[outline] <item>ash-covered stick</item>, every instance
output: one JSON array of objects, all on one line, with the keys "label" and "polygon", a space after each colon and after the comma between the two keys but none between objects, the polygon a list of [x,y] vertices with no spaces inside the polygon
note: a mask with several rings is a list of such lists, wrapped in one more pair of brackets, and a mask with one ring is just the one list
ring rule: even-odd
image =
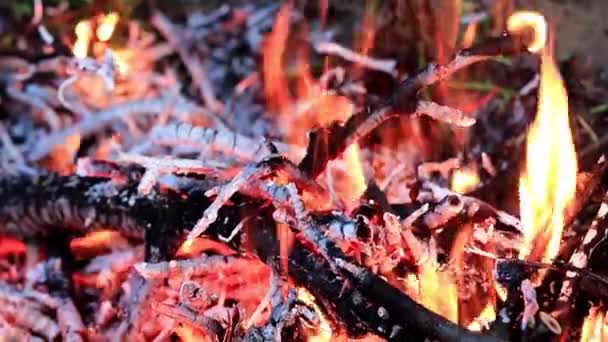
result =
[{"label": "ash-covered stick", "polygon": [[176,99],[171,96],[166,95],[158,98],[132,101],[115,105],[106,109],[101,110],[93,115],[83,119],[75,125],[53,133],[43,138],[39,141],[34,150],[29,153],[28,158],[29,161],[37,161],[42,159],[52,152],[55,146],[63,143],[67,137],[78,134],[82,137],[87,137],[93,134],[117,121],[123,120],[127,117],[134,115],[147,114],[161,115],[167,108],[171,108],[174,115],[178,116],[195,113],[206,113],[203,109],[181,98]]},{"label": "ash-covered stick", "polygon": [[218,268],[219,266],[232,265],[236,267],[240,263],[246,264],[252,262],[252,260],[240,258],[233,256],[208,256],[204,255],[193,259],[175,260],[153,263],[147,262],[136,264],[135,268],[143,277],[147,279],[162,278],[177,275],[182,275],[187,274],[191,276],[195,276],[203,274]]},{"label": "ash-covered stick", "polygon": [[[576,249],[570,258],[569,263],[573,266],[582,269],[586,268],[589,261],[590,256],[596,248],[606,239],[608,231],[608,222],[606,219],[608,215],[608,192],[605,193],[600,207],[595,218],[592,222],[582,242]],[[577,283],[580,275],[574,272],[566,272],[566,276],[564,280],[554,309],[553,314],[565,329],[563,329],[566,334],[570,327],[574,312],[574,293],[577,288]]]},{"label": "ash-covered stick", "polygon": [[210,206],[206,209],[201,218],[196,224],[188,236],[188,239],[193,239],[204,233],[211,223],[212,223],[216,220],[220,209],[236,192],[253,178],[261,178],[270,174],[273,170],[272,164],[277,162],[276,156],[271,156],[258,163],[256,163],[247,167],[242,171],[229,183],[222,187],[216,198]]},{"label": "ash-covered stick", "polygon": [[16,85],[11,85],[6,88],[7,95],[18,101],[26,104],[36,110],[39,110],[42,114],[46,122],[51,130],[54,131],[61,129],[61,122],[58,115],[42,98],[28,94],[19,89],[18,89]]},{"label": "ash-covered stick", "polygon": [[76,342],[80,342],[84,341],[84,335],[86,331],[82,318],[75,305],[71,297],[71,280],[63,269],[61,259],[57,258],[50,258],[43,263],[44,273],[44,281],[49,289],[51,294],[59,299],[59,306],[57,309],[57,319],[63,341]]},{"label": "ash-covered stick", "polygon": [[[186,123],[170,124],[164,126],[157,126],[152,129],[150,135],[151,142],[156,145],[163,146],[189,146],[202,151],[218,151],[233,154],[243,159],[251,161],[257,159],[263,146],[262,142],[228,130],[219,130],[211,128],[196,127]],[[279,142],[273,141],[273,145],[277,147],[280,153],[291,154],[298,160],[302,158],[305,152],[302,148]]]},{"label": "ash-covered stick", "polygon": [[194,310],[184,305],[173,305],[162,303],[152,303],[152,308],[159,313],[172,318],[180,322],[194,326],[210,334],[213,339],[223,338],[224,330],[220,323],[216,320]]},{"label": "ash-covered stick", "polygon": [[[419,102],[416,95],[423,87],[431,85],[450,76],[461,69],[482,61],[486,61],[497,56],[519,53],[527,50],[522,36],[514,34],[506,34],[500,37],[488,40],[476,46],[459,52],[445,65],[432,64],[410,76],[399,85],[390,98],[374,108],[369,108],[353,115],[349,119],[344,125],[335,124],[328,128],[311,134],[306,156],[298,166],[314,178],[324,170],[328,161],[337,158],[347,147],[366,136],[383,122],[396,115],[410,115],[418,111]],[[438,106],[430,106],[425,102],[419,110],[423,113]],[[436,118],[447,117],[443,114],[436,114]],[[453,115],[448,115],[449,121],[454,121]],[[440,112],[449,112],[442,109]],[[462,123],[463,116],[459,119]]]},{"label": "ash-covered stick", "polygon": [[[0,284],[0,316],[18,327],[36,334],[43,337],[47,340],[52,341],[59,337],[60,333],[60,329],[56,322],[43,312],[43,307],[37,303],[28,300],[21,291],[7,284]],[[61,307],[58,301],[56,302],[57,308]],[[26,292],[31,292],[31,290],[26,290]]]},{"label": "ash-covered stick", "polygon": [[0,281],[0,296],[1,300],[6,300],[17,303],[29,301],[42,304],[50,309],[57,309],[60,305],[59,301],[55,298],[45,293],[44,293],[29,289],[18,289],[9,284]]},{"label": "ash-covered stick", "polygon": [[15,303],[2,303],[0,306],[0,315],[12,322],[17,326],[43,337],[48,341],[54,341],[60,336],[60,329],[56,322],[36,308],[24,303],[17,304]]},{"label": "ash-covered stick", "polygon": [[0,141],[3,147],[7,154],[9,154],[13,161],[22,166],[26,165],[24,157],[14,144],[6,129],[4,125],[0,121]]},{"label": "ash-covered stick", "polygon": [[397,76],[396,61],[391,59],[377,59],[364,55],[360,54],[338,44],[333,42],[319,42],[313,45],[316,52],[321,54],[336,55],[346,60],[363,66],[369,69],[380,71],[388,74],[394,77]]},{"label": "ash-covered stick", "polygon": [[203,161],[191,159],[171,158],[163,158],[151,157],[134,154],[127,154],[121,153],[118,158],[119,162],[133,163],[145,167],[146,171],[142,178],[138,187],[138,191],[145,195],[149,194],[160,176],[173,173],[176,174],[200,174],[205,175],[214,174],[228,167],[226,164],[212,161]]},{"label": "ash-covered stick", "polygon": [[272,155],[259,162],[249,165],[243,170],[229,183],[222,187],[216,198],[211,205],[205,211],[197,223],[188,236],[188,240],[194,238],[202,234],[208,227],[212,223],[217,219],[217,214],[220,209],[236,192],[259,179],[275,174],[285,177],[286,179],[299,185],[302,189],[319,198],[323,198],[325,194],[320,185],[313,180],[309,179],[292,163],[287,159],[279,155]]}]

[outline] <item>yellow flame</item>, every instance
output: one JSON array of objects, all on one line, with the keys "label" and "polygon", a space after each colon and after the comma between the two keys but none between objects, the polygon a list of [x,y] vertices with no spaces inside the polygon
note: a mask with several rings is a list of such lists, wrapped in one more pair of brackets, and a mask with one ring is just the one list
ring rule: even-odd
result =
[{"label": "yellow flame", "polygon": [[496,319],[496,313],[493,302],[488,302],[486,306],[475,320],[468,325],[468,330],[475,331],[481,331],[485,324],[492,322]]},{"label": "yellow flame", "polygon": [[297,298],[301,301],[315,309],[314,310],[319,318],[320,322],[316,335],[311,335],[313,334],[307,336],[307,342],[327,342],[331,341],[333,332],[328,320],[327,319],[316,303],[313,295],[304,288],[297,288]]},{"label": "yellow flame", "polygon": [[475,170],[467,169],[456,169],[452,175],[451,184],[451,189],[456,192],[462,193],[466,193],[474,189],[479,184],[480,180],[478,175]]},{"label": "yellow flame", "polygon": [[92,28],[90,22],[87,20],[83,20],[78,23],[75,28],[76,41],[73,47],[73,51],[72,51],[75,56],[79,58],[83,58],[87,57],[89,44],[92,34]]},{"label": "yellow flame", "polygon": [[125,75],[129,72],[130,66],[130,62],[132,62],[134,57],[133,51],[128,49],[124,49],[122,50],[118,50],[114,51],[114,61],[119,74]]},{"label": "yellow flame", "polygon": [[423,264],[419,273],[420,285],[420,291],[419,302],[428,309],[441,315],[454,323],[458,323],[458,294],[457,285],[455,281],[448,273],[439,271],[436,264],[432,262],[427,262]]},{"label": "yellow flame", "polygon": [[557,254],[564,223],[564,211],[568,203],[573,199],[576,188],[577,161],[568,118],[568,103],[567,94],[557,67],[550,53],[545,49],[542,54],[540,91],[537,117],[531,126],[528,135],[526,165],[519,184],[521,218],[524,229],[525,244],[520,253],[520,257],[535,261],[549,261]]},{"label": "yellow flame", "polygon": [[99,18],[98,25],[96,32],[97,39],[102,42],[106,42],[111,38],[117,23],[118,23],[119,17],[118,13],[112,12]]},{"label": "yellow flame", "polygon": [[523,33],[530,30],[533,30],[533,35],[531,41],[527,43],[529,51],[535,53],[541,51],[546,45],[548,32],[547,27],[547,23],[543,15],[539,13],[530,11],[521,11],[513,14],[508,18],[507,25],[507,30],[512,33]]},{"label": "yellow flame", "polygon": [[605,314],[602,310],[596,307],[590,308],[589,315],[585,319],[582,328],[580,342],[599,342],[604,341],[608,338],[608,334],[605,334],[606,327]]}]

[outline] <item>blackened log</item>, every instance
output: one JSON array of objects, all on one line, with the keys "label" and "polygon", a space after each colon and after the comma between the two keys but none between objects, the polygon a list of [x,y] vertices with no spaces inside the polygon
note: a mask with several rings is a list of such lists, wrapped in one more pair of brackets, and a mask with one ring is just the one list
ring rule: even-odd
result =
[{"label": "blackened log", "polygon": [[[105,178],[67,176],[45,173],[34,177],[25,175],[4,177],[0,179],[0,232],[20,238],[39,241],[52,236],[80,236],[95,230],[113,228],[128,238],[146,241],[146,260],[154,262],[168,259],[184,239],[187,231],[193,227],[197,220],[212,201],[203,194],[207,189],[194,187],[183,192],[168,191],[163,193],[154,192],[146,196],[137,193],[137,182],[129,182],[120,186]],[[226,206],[219,211],[220,218],[209,228],[209,236],[228,236],[239,221],[239,213],[245,206],[262,207],[261,202],[249,199],[238,201],[239,205]],[[234,238],[230,247],[237,248],[240,241]]]}]

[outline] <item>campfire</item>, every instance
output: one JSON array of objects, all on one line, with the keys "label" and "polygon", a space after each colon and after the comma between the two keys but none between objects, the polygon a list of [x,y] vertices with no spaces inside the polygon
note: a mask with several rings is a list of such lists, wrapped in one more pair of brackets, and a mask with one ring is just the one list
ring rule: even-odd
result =
[{"label": "campfire", "polygon": [[422,1],[365,2],[352,8],[325,0],[302,6],[296,2],[189,7],[144,1],[135,6],[103,7],[114,2],[93,1],[78,6],[64,0],[56,6],[37,0],[30,4],[0,41],[0,150],[0,334],[2,340],[99,341],[130,340],[153,341],[426,341],[602,341],[607,327],[608,270],[605,266],[608,225],[608,165],[602,153],[606,143],[597,135],[604,93],[579,80],[573,61],[559,61],[554,42],[561,32],[541,12],[492,8],[483,1],[444,1],[440,15]]}]

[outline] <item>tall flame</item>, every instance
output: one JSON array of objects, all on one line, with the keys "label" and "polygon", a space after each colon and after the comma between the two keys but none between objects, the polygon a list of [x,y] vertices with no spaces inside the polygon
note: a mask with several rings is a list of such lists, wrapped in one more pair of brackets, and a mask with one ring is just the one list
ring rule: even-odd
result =
[{"label": "tall flame", "polygon": [[580,342],[600,342],[605,340],[608,336],[608,331],[606,331],[606,320],[605,313],[602,309],[595,307],[590,309],[589,315],[585,319],[582,328]]},{"label": "tall flame", "polygon": [[108,14],[103,16],[99,20],[99,24],[96,31],[96,35],[98,40],[102,42],[106,42],[111,38],[117,23],[118,23],[119,17],[118,13],[112,12]]},{"label": "tall flame", "polygon": [[524,229],[525,244],[520,253],[520,257],[535,261],[549,261],[557,254],[564,224],[564,210],[575,194],[577,165],[576,155],[569,124],[567,94],[558,69],[548,49],[544,49],[541,58],[541,78],[538,111],[537,116],[528,133],[526,165],[519,184],[521,218]]},{"label": "tall flame", "polygon": [[75,28],[76,41],[73,47],[72,51],[75,56],[79,58],[85,58],[88,54],[88,50],[92,34],[92,30],[91,23],[87,20],[83,20],[78,23]]},{"label": "tall flame", "polygon": [[289,92],[288,82],[283,70],[283,55],[285,51],[289,32],[289,22],[290,8],[288,4],[284,4],[281,8],[277,16],[271,32],[265,40],[262,47],[263,65],[264,92],[270,111],[281,113],[288,110],[292,101]]}]

